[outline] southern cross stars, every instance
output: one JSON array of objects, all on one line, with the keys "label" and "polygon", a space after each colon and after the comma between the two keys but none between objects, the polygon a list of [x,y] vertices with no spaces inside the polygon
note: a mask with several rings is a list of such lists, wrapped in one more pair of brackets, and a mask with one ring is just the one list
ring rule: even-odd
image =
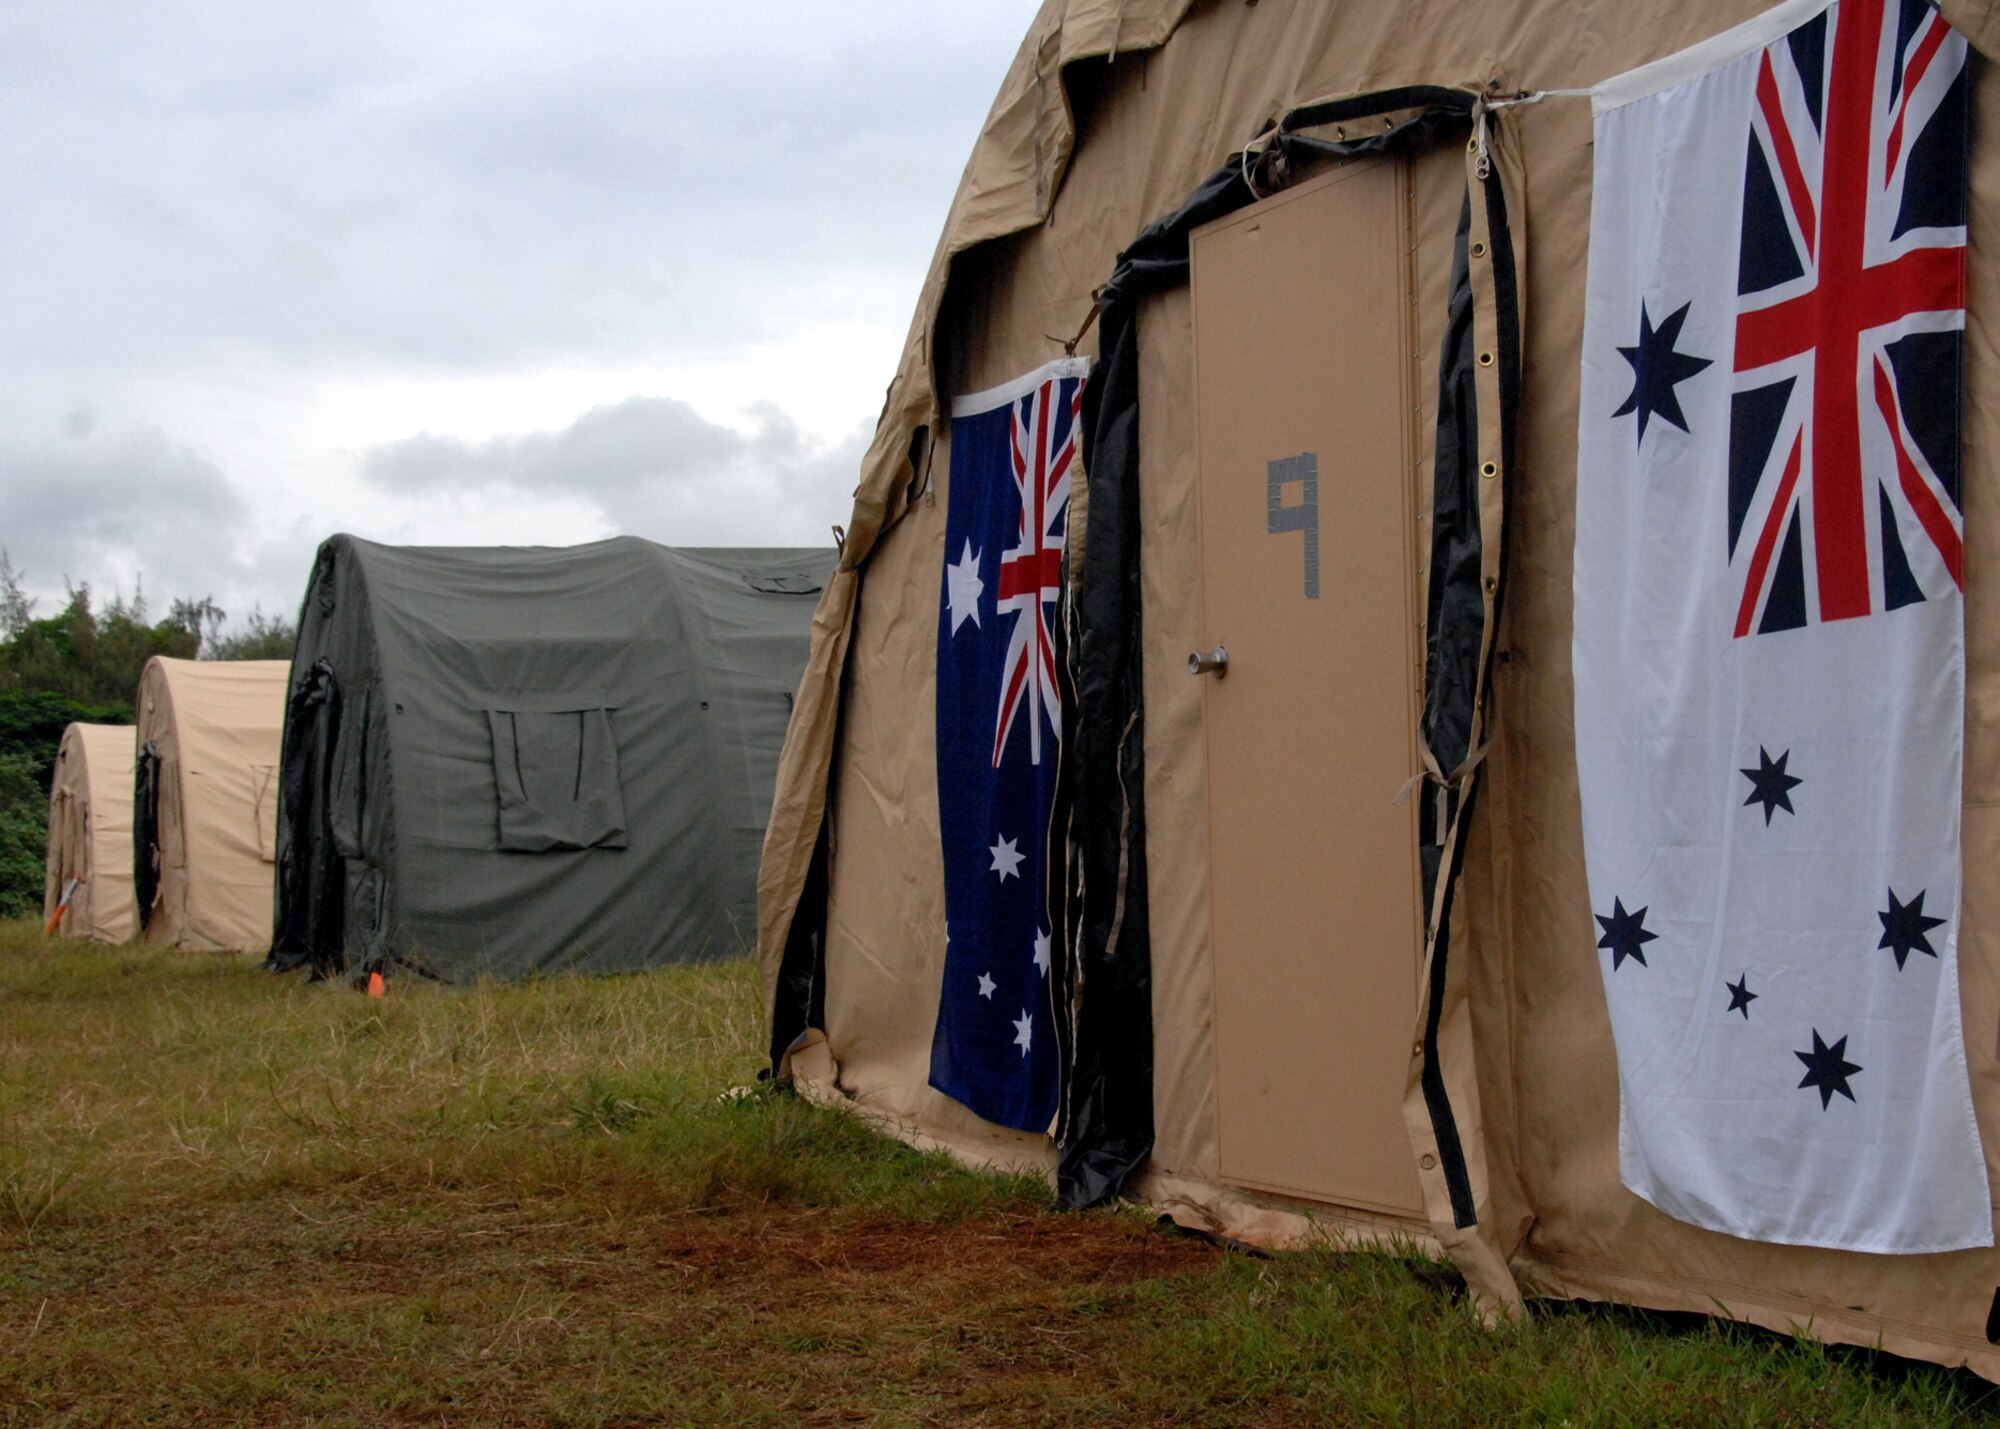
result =
[{"label": "southern cross stars", "polygon": [[1645,906],[1629,914],[1622,906],[1622,900],[1615,898],[1612,916],[1594,915],[1604,931],[1596,946],[1612,951],[1614,972],[1629,958],[1646,967],[1647,961],[1642,949],[1644,943],[1655,940],[1658,934],[1644,930]]},{"label": "southern cross stars", "polygon": [[1845,1060],[1844,1055],[1847,1037],[1843,1036],[1830,1046],[1825,1043],[1816,1029],[1812,1030],[1813,1048],[1811,1052],[1795,1051],[1794,1055],[1805,1065],[1807,1070],[1798,1087],[1818,1089],[1824,1110],[1829,1106],[1832,1097],[1836,1092],[1852,1102],[1856,1100],[1848,1084],[1849,1078],[1864,1068]]},{"label": "southern cross stars", "polygon": [[1019,1048],[1024,1059],[1028,1056],[1032,1043],[1032,1016],[1025,1008],[1020,1017],[1012,1022],[1016,1033],[1013,1044]]},{"label": "southern cross stars", "polygon": [[1911,952],[1921,952],[1934,958],[1938,955],[1926,936],[1929,930],[1943,924],[1946,919],[1926,916],[1922,910],[1927,891],[1921,890],[1909,904],[1900,903],[1892,888],[1888,891],[1889,909],[1877,913],[1884,930],[1877,947],[1893,950],[1898,970],[1902,970]]},{"label": "southern cross stars", "polygon": [[1633,370],[1635,386],[1623,405],[1611,415],[1615,417],[1636,413],[1638,443],[1642,445],[1649,418],[1655,414],[1683,431],[1688,429],[1675,387],[1712,365],[1712,361],[1673,350],[1692,303],[1683,304],[1655,330],[1643,298],[1641,327],[1637,346],[1617,348]]},{"label": "southern cross stars", "polygon": [[1760,745],[1760,763],[1758,768],[1743,768],[1739,771],[1751,781],[1752,789],[1743,806],[1762,805],[1767,828],[1777,808],[1796,815],[1788,793],[1804,781],[1785,772],[1791,750],[1787,750],[1774,761],[1764,747]]},{"label": "southern cross stars", "polygon": [[999,841],[988,849],[993,861],[989,870],[998,873],[1002,884],[1010,877],[1019,877],[1019,867],[1025,860],[1025,856],[1018,848],[1018,840],[997,835]]},{"label": "southern cross stars", "polygon": [[1034,945],[1033,962],[1040,973],[1045,976],[1049,973],[1052,959],[1052,935],[1038,929]]},{"label": "southern cross stars", "polygon": [[969,539],[965,542],[962,557],[958,562],[946,566],[947,598],[951,615],[953,635],[969,617],[976,627],[980,626],[979,601],[984,589],[983,582],[978,573],[980,557],[973,551]]},{"label": "southern cross stars", "polygon": [[991,1000],[996,990],[996,985],[989,972],[983,972],[978,975],[978,996],[984,999]]},{"label": "southern cross stars", "polygon": [[1734,983],[1726,983],[1730,996],[1730,1003],[1726,1012],[1741,1012],[1745,1021],[1749,1021],[1749,1004],[1761,995],[1747,990],[1747,972]]}]

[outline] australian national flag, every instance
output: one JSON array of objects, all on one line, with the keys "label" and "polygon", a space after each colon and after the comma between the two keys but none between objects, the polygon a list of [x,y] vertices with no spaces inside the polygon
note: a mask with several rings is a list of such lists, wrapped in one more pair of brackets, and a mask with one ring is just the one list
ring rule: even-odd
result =
[{"label": "australian national flag", "polygon": [[946,902],[946,954],[930,1074],[931,1085],[991,1122],[1027,1131],[1047,1131],[1056,1111],[1059,1075],[1052,1015],[1050,926],[1046,909],[1046,852],[1060,723],[1053,638],[1086,361],[1056,361],[1003,387],[954,401],[936,688],[938,785]]},{"label": "australian national flag", "polygon": [[1580,404],[1574,643],[1577,746],[1594,948],[1609,1005],[1620,1079],[1620,1166],[1626,1186],[1672,1216],[1739,1237],[1873,1252],[1918,1253],[1993,1244],[1992,1212],[1966,1063],[1958,984],[1964,642],[1960,440],[1967,206],[1967,46],[1924,0],[1790,0],[1730,33],[1600,86],[1595,93],[1594,189]]}]

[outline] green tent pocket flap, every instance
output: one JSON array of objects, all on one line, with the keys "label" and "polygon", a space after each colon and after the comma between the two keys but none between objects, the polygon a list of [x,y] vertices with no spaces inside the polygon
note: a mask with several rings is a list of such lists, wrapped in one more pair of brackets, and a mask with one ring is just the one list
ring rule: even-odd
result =
[{"label": "green tent pocket flap", "polygon": [[626,847],[626,826],[616,747],[608,711],[602,707],[567,711],[487,710],[498,804],[498,847],[523,852]]}]

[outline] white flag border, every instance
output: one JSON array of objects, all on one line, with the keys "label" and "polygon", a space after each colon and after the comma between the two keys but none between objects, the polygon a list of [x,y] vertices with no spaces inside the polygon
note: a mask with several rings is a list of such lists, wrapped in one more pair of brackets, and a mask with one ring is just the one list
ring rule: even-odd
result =
[{"label": "white flag border", "polygon": [[979,392],[953,398],[949,414],[955,419],[981,415],[1027,395],[1047,381],[1088,377],[1091,364],[1090,359],[1083,357],[1068,357],[1050,362],[1005,384]]},{"label": "white flag border", "polygon": [[1773,43],[1830,8],[1837,0],[1784,0],[1779,5],[1747,21],[1675,53],[1600,82],[1590,90],[1593,115],[1599,115],[1670,88]]}]

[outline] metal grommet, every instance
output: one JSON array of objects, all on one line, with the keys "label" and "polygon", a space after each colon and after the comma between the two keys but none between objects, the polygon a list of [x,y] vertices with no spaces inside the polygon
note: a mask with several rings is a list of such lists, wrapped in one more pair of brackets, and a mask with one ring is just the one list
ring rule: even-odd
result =
[{"label": "metal grommet", "polygon": [[1479,148],[1478,139],[1469,139],[1466,148],[1468,153],[1477,153]]},{"label": "metal grommet", "polygon": [[1424,1047],[1423,1042],[1419,1041],[1413,1044],[1412,1056],[1420,1056],[1423,1054]]},{"label": "metal grommet", "polygon": [[1479,365],[1483,367],[1489,367],[1493,365],[1494,359],[1494,354],[1490,351],[1483,351],[1478,354],[1477,360]]},{"label": "metal grommet", "polygon": [[1433,1170],[1437,1164],[1436,1156],[1429,1154],[1425,1154],[1420,1159],[1420,1168],[1427,1171]]},{"label": "metal grommet", "polygon": [[1483,585],[1486,593],[1491,594],[1497,591],[1497,579],[1490,576],[1484,579]]},{"label": "metal grommet", "polygon": [[1345,136],[1344,126],[1336,126],[1334,130],[1334,135],[1336,140],[1344,140]]},{"label": "metal grommet", "polygon": [[1497,463],[1489,461],[1482,464],[1480,471],[1481,478],[1492,479],[1497,476],[1498,468]]},{"label": "metal grommet", "polygon": [[1484,256],[1487,250],[1486,245],[1483,241],[1476,241],[1471,244],[1470,250],[1471,256],[1476,258]]}]

